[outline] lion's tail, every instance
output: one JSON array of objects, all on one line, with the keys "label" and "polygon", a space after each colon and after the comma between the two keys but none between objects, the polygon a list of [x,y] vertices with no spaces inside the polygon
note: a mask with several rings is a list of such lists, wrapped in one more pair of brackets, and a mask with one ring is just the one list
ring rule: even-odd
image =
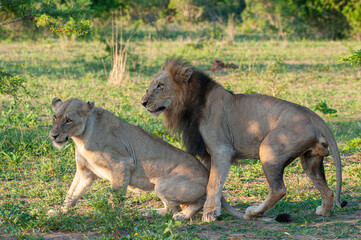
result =
[{"label": "lion's tail", "polygon": [[[222,194],[221,203],[222,207],[230,214],[237,218],[241,219],[245,219],[244,215],[246,215],[230,205],[229,204],[226,200]],[[276,220],[278,222],[291,222],[291,216],[288,214],[284,213],[279,215],[275,218],[264,218],[266,217],[261,218],[261,220],[268,221],[272,221]]]},{"label": "lion's tail", "polygon": [[332,152],[333,157],[336,170],[336,205],[341,208],[342,208],[347,205],[347,201],[343,201],[341,204],[341,199],[340,194],[341,196],[342,180],[342,172],[341,159],[338,147],[336,141],[332,132],[328,126],[326,124],[320,117],[315,114],[317,116],[316,118],[318,121],[319,126],[321,126],[319,129],[321,133],[326,140],[329,145]]},{"label": "lion's tail", "polygon": [[221,204],[224,209],[225,210],[230,214],[237,218],[242,219],[244,219],[244,216],[245,214],[236,209],[230,205],[229,204],[226,200],[222,194],[221,203]]}]

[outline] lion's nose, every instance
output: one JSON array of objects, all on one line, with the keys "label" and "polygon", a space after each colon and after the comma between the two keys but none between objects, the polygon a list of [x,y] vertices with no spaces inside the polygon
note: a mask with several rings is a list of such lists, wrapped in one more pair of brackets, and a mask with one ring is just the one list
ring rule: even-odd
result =
[{"label": "lion's nose", "polygon": [[148,101],[142,101],[141,103],[145,108],[146,106],[147,105]]},{"label": "lion's nose", "polygon": [[55,139],[61,134],[57,133],[51,133],[50,131],[50,134],[51,138]]}]

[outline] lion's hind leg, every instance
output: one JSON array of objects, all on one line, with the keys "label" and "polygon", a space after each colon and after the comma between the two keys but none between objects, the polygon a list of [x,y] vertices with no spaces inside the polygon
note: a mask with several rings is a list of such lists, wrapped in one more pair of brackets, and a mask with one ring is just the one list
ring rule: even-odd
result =
[{"label": "lion's hind leg", "polygon": [[310,141],[314,141],[315,138],[312,133],[312,129],[303,129],[303,132],[310,131],[311,133],[300,137],[298,133],[299,130],[295,129],[293,125],[287,126],[280,127],[271,132],[263,141],[260,146],[259,153],[263,170],[269,185],[269,193],[267,197],[260,205],[248,207],[246,210],[245,218],[261,215],[275,206],[286,194],[286,189],[283,178],[284,168],[288,165],[306,149]]},{"label": "lion's hind leg", "polygon": [[273,166],[267,165],[266,167],[263,163],[263,167],[269,186],[269,193],[265,200],[259,205],[247,207],[244,217],[246,220],[250,217],[256,217],[261,215],[275,206],[286,194],[286,188],[283,179],[283,173],[284,169],[282,165],[280,169],[278,166]]},{"label": "lion's hind leg", "polygon": [[[323,161],[325,154],[320,154],[320,150],[317,144],[315,147],[300,156],[301,161],[303,169],[311,180],[315,187],[321,192],[322,202],[321,206],[317,207],[316,212],[317,215],[326,216],[330,216],[334,207],[334,194],[332,190],[327,186],[324,170]],[[326,153],[326,151],[323,152]]]}]

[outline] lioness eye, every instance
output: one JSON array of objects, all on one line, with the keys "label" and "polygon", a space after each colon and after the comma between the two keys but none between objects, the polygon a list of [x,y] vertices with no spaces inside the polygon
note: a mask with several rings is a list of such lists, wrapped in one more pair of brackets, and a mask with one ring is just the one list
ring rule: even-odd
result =
[{"label": "lioness eye", "polygon": [[55,121],[57,120],[55,114],[53,117],[54,122]]},{"label": "lioness eye", "polygon": [[163,89],[164,84],[163,86],[163,84],[158,84],[156,88],[157,89]]},{"label": "lioness eye", "polygon": [[66,124],[71,124],[73,122],[69,119],[67,119],[65,123]]}]

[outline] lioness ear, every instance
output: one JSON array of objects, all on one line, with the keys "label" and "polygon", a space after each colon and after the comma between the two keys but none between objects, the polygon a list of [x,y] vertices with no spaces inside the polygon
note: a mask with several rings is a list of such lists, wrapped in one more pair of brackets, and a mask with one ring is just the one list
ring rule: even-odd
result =
[{"label": "lioness ear", "polygon": [[57,110],[59,106],[63,103],[62,100],[56,97],[52,100],[52,106],[54,111],[56,111],[56,108]]},{"label": "lioness ear", "polygon": [[193,69],[191,68],[187,68],[184,72],[183,76],[182,77],[183,82],[187,84],[193,73]]},{"label": "lioness ear", "polygon": [[84,103],[84,104],[81,108],[80,113],[85,116],[86,116],[93,110],[94,106],[94,102],[86,102],[88,103]]}]

